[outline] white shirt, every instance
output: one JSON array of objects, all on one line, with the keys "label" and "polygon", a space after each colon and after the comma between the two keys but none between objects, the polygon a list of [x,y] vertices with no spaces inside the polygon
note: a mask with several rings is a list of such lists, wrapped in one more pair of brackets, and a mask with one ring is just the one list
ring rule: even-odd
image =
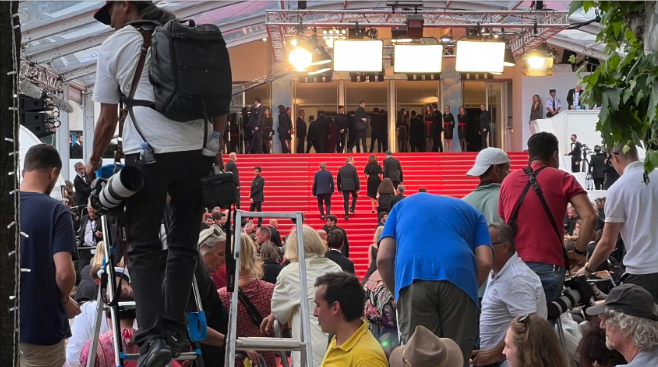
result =
[{"label": "white shirt", "polygon": [[507,262],[495,277],[491,272],[488,285],[483,297],[480,324],[481,350],[491,349],[503,340],[511,322],[514,317],[532,313],[536,313],[543,318],[547,318],[547,306],[544,291],[539,276],[530,269],[516,253]]},{"label": "white shirt", "polygon": [[606,222],[613,223],[621,223],[621,234],[627,253],[623,261],[628,273],[637,275],[658,273],[658,170],[649,174],[650,184],[645,184],[643,180],[643,162],[638,161],[630,164],[625,168],[622,176],[609,188],[605,206]]},{"label": "white shirt", "polygon": [[548,108],[552,110],[557,110],[557,109],[562,107],[560,99],[557,97],[548,97],[545,104],[545,108]]},{"label": "white shirt", "polygon": [[[95,319],[97,312],[97,301],[89,301],[81,305],[81,313],[74,318],[71,328],[72,337],[68,341],[66,349],[66,359],[70,367],[78,367],[81,353],[85,343],[93,336],[93,334],[95,323]],[[102,318],[99,336],[110,331],[104,311],[101,315]]]},{"label": "white shirt", "polygon": [[[103,42],[99,52],[93,98],[95,102],[110,104],[119,104],[121,94],[129,96],[132,82],[139,59],[139,55],[143,42],[142,36],[133,26],[126,26],[116,32]],[[156,154],[162,153],[198,150],[203,149],[203,131],[204,121],[199,120],[183,123],[170,120],[158,112],[148,107],[134,107],[134,113],[140,130]],[[135,129],[130,116],[125,121],[123,133],[123,149],[126,154],[138,153],[143,140]],[[155,101],[153,87],[149,81],[150,49],[141,76],[134,98],[138,100]],[[211,125],[208,123],[209,135],[211,134]]]},{"label": "white shirt", "polygon": [[[281,270],[278,276],[271,302],[272,315],[283,324],[292,320],[292,337],[298,340],[301,338],[302,326],[300,303],[300,285],[299,262],[292,262]],[[315,282],[318,277],[331,272],[342,272],[340,266],[331,260],[317,255],[307,255],[305,259],[307,280],[307,301],[309,306],[312,349],[314,366],[319,367],[321,365],[329,343],[328,335],[322,331],[317,318],[312,314],[315,307]],[[293,367],[300,367],[300,352],[292,352]]]},{"label": "white shirt", "polygon": [[580,105],[579,101],[579,97],[581,92],[575,89],[574,88],[573,99],[573,104],[574,108]]},{"label": "white shirt", "polygon": [[84,237],[85,245],[95,246],[94,236],[95,238],[95,232],[97,227],[96,220],[92,220],[90,217],[86,224],[85,229],[85,233]]}]

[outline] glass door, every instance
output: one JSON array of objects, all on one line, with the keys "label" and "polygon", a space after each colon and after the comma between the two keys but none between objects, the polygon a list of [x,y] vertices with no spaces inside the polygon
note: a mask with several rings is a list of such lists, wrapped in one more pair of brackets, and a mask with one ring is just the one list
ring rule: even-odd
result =
[{"label": "glass door", "polygon": [[486,97],[487,109],[491,114],[490,132],[488,138],[488,143],[489,147],[505,148],[505,134],[507,130],[506,108],[507,106],[505,90],[505,82],[486,82]]}]

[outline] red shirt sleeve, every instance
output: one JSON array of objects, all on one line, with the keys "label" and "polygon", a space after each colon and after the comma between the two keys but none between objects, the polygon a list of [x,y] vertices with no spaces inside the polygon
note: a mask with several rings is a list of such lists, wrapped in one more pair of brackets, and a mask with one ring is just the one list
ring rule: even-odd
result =
[{"label": "red shirt sleeve", "polygon": [[562,187],[563,191],[568,202],[574,197],[581,194],[587,194],[587,193],[580,184],[575,176],[567,172],[563,172]]}]

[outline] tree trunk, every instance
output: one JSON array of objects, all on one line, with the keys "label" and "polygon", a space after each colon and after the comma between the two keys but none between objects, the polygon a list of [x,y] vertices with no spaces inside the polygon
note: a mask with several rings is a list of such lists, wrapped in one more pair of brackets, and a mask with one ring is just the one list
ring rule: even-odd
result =
[{"label": "tree trunk", "polygon": [[[19,302],[19,256],[18,245],[19,223],[18,214],[19,194],[17,190],[13,195],[9,193],[18,188],[18,178],[17,174],[18,156],[8,154],[18,151],[19,135],[19,113],[9,107],[18,107],[18,100],[13,96],[18,93],[18,76],[21,38],[20,29],[13,30],[13,24],[19,25],[18,17],[12,18],[12,14],[18,14],[18,1],[0,1],[0,147],[0,293],[0,366],[18,366],[18,356],[19,312],[17,306]],[[8,229],[8,225],[12,222],[16,223]],[[9,75],[14,70],[16,74]],[[13,175],[8,174],[15,171]]]},{"label": "tree trunk", "polygon": [[646,55],[653,53],[658,52],[658,7],[654,1],[645,1],[645,30],[643,42],[644,44],[644,51]]}]

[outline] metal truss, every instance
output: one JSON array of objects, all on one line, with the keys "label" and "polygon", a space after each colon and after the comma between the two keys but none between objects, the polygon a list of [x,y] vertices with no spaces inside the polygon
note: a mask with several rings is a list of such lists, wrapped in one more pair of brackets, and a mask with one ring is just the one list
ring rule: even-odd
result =
[{"label": "metal truss", "polygon": [[407,16],[413,14],[421,15],[424,19],[424,27],[455,28],[463,28],[479,26],[489,28],[524,28],[543,27],[564,29],[570,25],[567,11],[527,11],[521,10],[499,11],[479,11],[445,10],[409,12],[393,12],[389,10],[308,10],[290,11],[274,10],[266,12],[267,24],[272,26],[295,27],[301,24],[312,27],[340,27],[360,25],[364,27],[395,27],[406,26]]}]

